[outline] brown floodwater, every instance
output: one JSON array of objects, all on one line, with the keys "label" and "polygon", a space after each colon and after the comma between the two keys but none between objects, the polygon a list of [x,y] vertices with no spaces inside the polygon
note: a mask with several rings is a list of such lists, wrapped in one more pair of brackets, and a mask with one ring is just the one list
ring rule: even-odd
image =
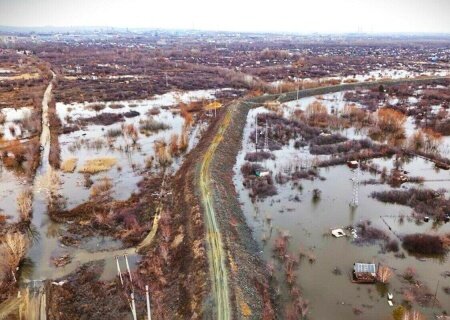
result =
[{"label": "brown floodwater", "polygon": [[[283,266],[274,258],[273,249],[274,240],[280,231],[287,232],[290,236],[288,252],[296,256],[301,251],[309,251],[316,257],[315,263],[310,263],[307,258],[301,259],[297,273],[297,282],[302,291],[304,297],[310,301],[309,319],[386,319],[391,315],[393,308],[388,305],[387,293],[393,293],[394,306],[403,302],[401,291],[406,285],[400,276],[407,267],[413,267],[417,272],[417,279],[428,286],[430,292],[433,296],[439,282],[436,307],[423,308],[413,303],[414,308],[418,309],[429,317],[444,312],[450,312],[450,298],[441,289],[450,286],[450,278],[442,277],[443,272],[450,271],[449,257],[419,259],[409,254],[400,247],[400,253],[406,254],[404,259],[396,258],[393,253],[383,253],[379,244],[365,245],[357,245],[352,236],[337,239],[331,236],[330,230],[356,224],[361,221],[370,220],[373,225],[385,231],[394,239],[399,235],[417,232],[426,232],[441,234],[450,232],[450,223],[438,225],[432,222],[418,223],[410,219],[400,219],[401,214],[407,216],[412,212],[411,208],[399,205],[382,203],[370,197],[372,192],[392,189],[387,185],[359,184],[359,207],[353,208],[349,205],[352,199],[353,184],[351,180],[355,175],[354,171],[344,165],[320,169],[320,174],[326,180],[301,181],[301,190],[290,182],[283,185],[277,184],[278,195],[252,203],[248,191],[243,185],[243,179],[240,169],[246,153],[254,150],[254,145],[248,141],[249,134],[254,128],[255,113],[266,112],[261,108],[250,110],[244,132],[243,148],[237,157],[234,180],[246,219],[261,247],[262,254],[267,263],[274,263],[281,302],[289,302],[288,289],[284,281]],[[417,187],[449,190],[450,172],[435,169],[433,163],[420,158],[414,158],[403,164],[403,168],[412,176],[423,176],[427,180],[422,184],[404,184],[401,188]],[[387,285],[377,284],[356,284],[351,282],[350,276],[354,262],[381,263],[392,268],[395,274]],[[261,164],[275,174],[280,171],[289,172],[295,165],[309,163],[311,158],[307,148],[296,150],[291,145],[274,152],[276,159],[263,161]],[[381,167],[393,168],[393,159],[381,158],[372,160]],[[376,176],[367,172],[360,172],[360,181],[376,178]],[[317,188],[322,191],[320,200],[316,202],[312,201],[313,190]],[[354,315],[354,307],[363,311],[361,315]],[[342,275],[336,275],[332,270],[340,270]],[[290,104],[295,109],[296,103]],[[300,201],[293,200],[296,196]]]}]

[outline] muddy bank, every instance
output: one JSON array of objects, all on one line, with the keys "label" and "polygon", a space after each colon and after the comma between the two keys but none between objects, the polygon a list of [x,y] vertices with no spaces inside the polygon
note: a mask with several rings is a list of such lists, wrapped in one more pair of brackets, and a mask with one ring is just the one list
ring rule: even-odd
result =
[{"label": "muddy bank", "polygon": [[[108,282],[99,281],[100,275],[104,265],[100,262],[86,264],[79,268],[66,279],[59,281],[46,283],[47,290],[46,291],[47,318],[50,320],[69,319],[132,319],[130,309],[127,298],[126,288],[121,287],[119,280]],[[137,309],[142,315],[144,311],[144,300],[140,299],[137,304]]]}]

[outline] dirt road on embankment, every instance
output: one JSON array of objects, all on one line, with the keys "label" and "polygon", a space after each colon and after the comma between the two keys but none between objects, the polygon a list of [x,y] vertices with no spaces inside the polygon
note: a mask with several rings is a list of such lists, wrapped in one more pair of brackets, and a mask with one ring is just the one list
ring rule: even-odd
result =
[{"label": "dirt road on embankment", "polygon": [[270,319],[279,314],[274,305],[273,294],[269,287],[269,277],[259,253],[259,247],[252,237],[252,233],[247,225],[237,197],[237,193],[232,180],[233,170],[237,155],[241,147],[243,130],[245,125],[249,109],[259,106],[266,101],[275,100],[286,102],[300,98],[362,88],[369,88],[382,85],[386,87],[406,83],[427,83],[435,80],[450,79],[450,77],[423,77],[412,79],[386,80],[371,82],[345,84],[297,91],[282,94],[266,95],[237,102],[221,110],[217,131],[202,159],[196,178],[198,188],[203,211],[207,237],[207,244],[213,304],[212,317],[218,319],[242,318],[249,319]]}]

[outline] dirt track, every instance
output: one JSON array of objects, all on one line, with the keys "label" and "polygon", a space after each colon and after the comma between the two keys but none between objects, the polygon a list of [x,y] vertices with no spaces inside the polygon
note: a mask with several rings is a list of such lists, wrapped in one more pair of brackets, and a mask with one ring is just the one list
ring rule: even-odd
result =
[{"label": "dirt track", "polygon": [[226,258],[222,242],[222,238],[214,209],[210,183],[210,163],[218,145],[222,139],[224,131],[227,129],[230,123],[231,113],[229,108],[212,142],[205,154],[201,165],[199,181],[202,201],[205,211],[205,222],[207,230],[207,241],[209,264],[215,303],[216,319],[230,319],[231,317],[227,269],[225,265]]}]

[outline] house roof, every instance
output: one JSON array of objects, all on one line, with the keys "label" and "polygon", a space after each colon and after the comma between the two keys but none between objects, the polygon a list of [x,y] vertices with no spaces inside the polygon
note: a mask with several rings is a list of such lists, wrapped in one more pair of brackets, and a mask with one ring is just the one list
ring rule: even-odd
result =
[{"label": "house roof", "polygon": [[355,263],[354,266],[354,272],[357,273],[370,273],[375,274],[376,272],[376,266],[375,264],[359,263]]}]

